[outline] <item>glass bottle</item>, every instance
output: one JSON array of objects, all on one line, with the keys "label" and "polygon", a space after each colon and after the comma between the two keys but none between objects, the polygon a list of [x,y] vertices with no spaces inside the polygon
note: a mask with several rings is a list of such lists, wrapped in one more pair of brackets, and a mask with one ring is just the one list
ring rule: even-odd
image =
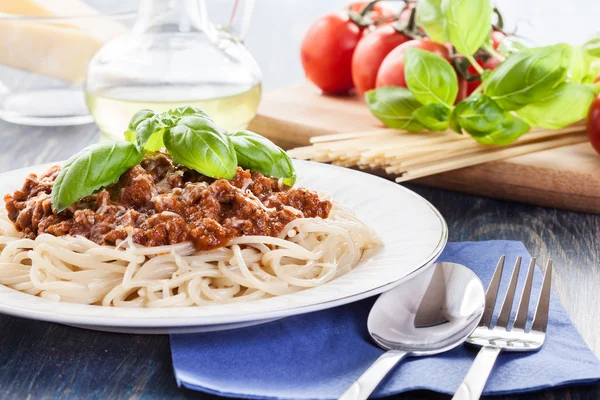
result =
[{"label": "glass bottle", "polygon": [[140,109],[145,108],[160,112],[183,105],[192,105],[202,109],[221,127],[228,130],[244,129],[255,115],[261,96],[261,73],[254,59],[242,43],[242,38],[232,33],[233,22],[243,2],[243,32],[247,27],[253,5],[252,1],[235,0],[233,14],[229,25],[217,26],[208,19],[205,0],[141,0],[137,20],[131,32],[110,42],[99,51],[90,63],[85,89],[88,108],[103,133],[114,138],[122,138],[131,116]]}]

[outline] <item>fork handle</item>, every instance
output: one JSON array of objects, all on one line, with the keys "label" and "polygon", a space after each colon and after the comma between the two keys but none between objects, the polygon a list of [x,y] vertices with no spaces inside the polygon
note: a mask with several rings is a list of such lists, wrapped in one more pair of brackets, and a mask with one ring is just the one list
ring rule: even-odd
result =
[{"label": "fork handle", "polygon": [[501,348],[486,347],[482,347],[468,372],[452,399],[453,400],[475,400],[480,398],[489,376],[497,358],[501,351]]}]

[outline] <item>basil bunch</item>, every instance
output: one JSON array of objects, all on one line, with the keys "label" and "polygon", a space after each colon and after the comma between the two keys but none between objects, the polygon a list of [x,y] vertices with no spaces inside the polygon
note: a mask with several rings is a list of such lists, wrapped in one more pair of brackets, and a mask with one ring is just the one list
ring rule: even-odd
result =
[{"label": "basil bunch", "polygon": [[70,158],[63,167],[54,184],[52,195],[52,206],[59,213],[82,198],[91,194],[100,188],[117,182],[120,176],[130,168],[140,163],[145,152],[153,152],[165,147],[175,162],[213,178],[234,179],[238,165],[271,177],[282,178],[284,183],[290,186],[294,184],[296,176],[290,157],[283,150],[264,137],[249,131],[229,133],[217,127],[207,114],[198,108],[186,106],[159,113],[149,110],[139,110],[131,119],[125,134],[126,142],[106,142],[89,146]]},{"label": "basil bunch", "polygon": [[[458,80],[453,68],[445,59],[433,53],[414,48],[406,50],[405,59],[405,75],[408,88],[394,87],[379,88],[366,93],[366,101],[374,115],[389,127],[411,131],[421,131],[425,129],[432,131],[443,131],[450,128],[459,133],[468,132],[479,142],[487,144],[510,144],[531,128],[528,124],[512,115],[491,97],[485,94],[476,94],[454,105],[458,90]],[[521,93],[498,92],[497,98],[507,102],[515,98],[520,98]],[[504,88],[506,84],[499,87]]]},{"label": "basil bunch", "polygon": [[[449,128],[459,133],[467,132],[478,142],[486,144],[508,145],[535,126],[551,129],[558,129],[585,118],[595,95],[600,92],[600,84],[593,84],[600,71],[600,35],[581,46],[562,44],[529,49],[518,43],[508,40],[499,47],[507,58],[495,69],[482,74],[482,86],[468,98],[455,104],[458,88],[457,75],[452,65],[439,55],[414,48],[407,49],[404,59],[404,71],[407,88],[387,87],[371,90],[364,95],[372,113],[388,127],[412,131],[442,131]],[[432,40],[443,43],[450,42],[457,52],[472,63],[477,63],[472,56],[482,48],[489,48],[492,10],[489,0],[420,0],[416,7],[417,23]]]}]

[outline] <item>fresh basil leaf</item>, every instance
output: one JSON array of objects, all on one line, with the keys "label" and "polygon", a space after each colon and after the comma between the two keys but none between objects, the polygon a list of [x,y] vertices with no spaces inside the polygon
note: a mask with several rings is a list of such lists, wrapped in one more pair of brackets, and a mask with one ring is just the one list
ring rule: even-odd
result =
[{"label": "fresh basil leaf", "polygon": [[124,133],[124,137],[126,141],[131,143],[135,143],[136,139],[135,131],[127,130]]},{"label": "fresh basil leaf", "polygon": [[202,110],[196,107],[192,106],[184,106],[176,108],[170,110],[165,113],[163,113],[165,117],[169,117],[172,121],[173,126],[177,124],[177,123],[182,117],[189,116],[194,116],[203,117],[212,121],[208,115]]},{"label": "fresh basil leaf", "polygon": [[454,121],[467,132],[477,141],[484,144],[506,145],[513,142],[530,129],[529,125],[523,121],[504,111],[495,102],[485,95],[476,95],[458,103],[455,108],[450,121]]},{"label": "fresh basil leaf", "polygon": [[127,130],[124,133],[125,139],[130,142],[135,143],[136,139],[136,130],[139,125],[143,122],[156,116],[156,114],[154,111],[147,109],[141,109],[134,114],[130,120]]},{"label": "fresh basil leaf", "polygon": [[284,184],[291,186],[295,183],[296,175],[292,162],[290,158],[285,151],[266,138],[250,131],[244,130],[231,134],[230,138],[233,143],[237,157],[238,165],[244,168],[259,172],[266,176],[280,178],[284,178]]},{"label": "fresh basil leaf", "polygon": [[163,147],[164,147],[162,136],[167,127],[158,114],[153,117],[143,121],[136,127],[136,142],[139,148],[149,151],[156,151]]},{"label": "fresh basil leaf", "polygon": [[153,134],[149,137],[144,146],[144,150],[151,152],[159,151],[161,149],[165,147],[163,137],[165,132],[167,128],[161,128],[156,130],[155,130]]},{"label": "fresh basil leaf", "polygon": [[134,114],[130,120],[128,130],[135,131],[138,125],[144,121],[145,121],[152,118],[157,115],[154,111],[147,109],[141,109]]},{"label": "fresh basil leaf", "polygon": [[497,51],[505,56],[509,56],[520,51],[527,49],[527,46],[509,37],[503,39],[498,47]]},{"label": "fresh basil leaf", "polygon": [[458,103],[454,109],[452,119],[456,121],[461,127],[473,136],[484,136],[496,129],[505,116],[504,111],[495,102],[485,95],[477,95],[468,98]]},{"label": "fresh basil leaf", "polygon": [[529,131],[530,127],[527,123],[515,117],[509,113],[506,113],[504,118],[493,131],[483,136],[474,136],[474,138],[477,142],[488,145],[509,145],[516,141],[521,136]]},{"label": "fresh basil leaf", "polygon": [[517,111],[518,115],[526,122],[531,125],[549,129],[560,129],[570,124],[586,118],[591,104],[595,96],[594,90],[590,86],[576,83],[564,83],[557,88],[550,97],[539,102],[528,105],[522,108]]},{"label": "fresh basil leaf", "polygon": [[449,127],[454,131],[459,134],[463,134],[462,128],[459,123],[454,116],[454,113],[452,113],[449,120]]},{"label": "fresh basil leaf", "polygon": [[446,21],[446,28],[448,39],[458,52],[466,56],[472,56],[490,37],[492,22],[492,9],[490,0],[442,0],[441,5],[441,9]]},{"label": "fresh basil leaf", "polygon": [[484,93],[496,102],[505,110],[515,110],[548,97],[555,88],[566,79],[571,60],[572,47],[565,44],[556,45],[523,50],[510,56],[494,70],[490,74],[484,81]]},{"label": "fresh basil leaf", "polygon": [[365,93],[365,100],[371,112],[381,121],[387,126],[391,128],[412,131],[420,131],[424,129],[422,125],[416,121],[412,113],[422,105],[414,97],[410,90],[400,87],[390,86],[371,90]]},{"label": "fresh basil leaf", "polygon": [[171,119],[165,120],[163,116],[151,110],[144,109],[135,113],[131,119],[128,128],[124,133],[125,138],[128,142],[135,143],[140,151],[144,150],[149,151],[156,151],[163,147],[162,134],[167,127],[172,126]]},{"label": "fresh basil leaf", "polygon": [[405,78],[409,89],[417,100],[424,105],[435,103],[441,103],[449,106],[453,104],[456,98],[458,91],[458,82],[456,73],[451,64],[439,55],[430,52],[415,48],[410,48],[406,50],[404,61],[404,68]]},{"label": "fresh basil leaf", "polygon": [[51,196],[52,206],[58,213],[62,211],[84,197],[90,195],[100,188],[118,181],[119,177],[130,168],[138,164],[142,160],[143,155],[134,144],[126,142],[106,142],[88,146],[67,160],[54,183]]},{"label": "fresh basil leaf", "polygon": [[600,34],[596,34],[595,36],[586,42],[583,46],[584,49],[592,56],[596,57],[600,57]]},{"label": "fresh basil leaf", "polygon": [[163,136],[164,144],[175,162],[183,165],[209,177],[234,179],[237,168],[237,158],[233,143],[228,136],[224,133],[211,121],[205,117],[191,116],[186,116],[181,118],[176,126],[165,131]]},{"label": "fresh basil leaf", "polygon": [[568,79],[570,82],[581,83],[593,83],[598,74],[598,66],[594,66],[594,57],[589,54],[582,46],[574,46],[573,48],[570,66],[568,73]]},{"label": "fresh basil leaf", "polygon": [[413,112],[413,116],[424,126],[431,131],[444,131],[449,127],[450,109],[444,105],[437,103],[433,103],[421,107]]},{"label": "fresh basil leaf", "polygon": [[418,26],[425,30],[426,34],[432,41],[440,43],[445,43],[449,41],[446,31],[446,21],[441,9],[442,0],[420,0],[416,9],[416,22]]},{"label": "fresh basil leaf", "polygon": [[184,116],[196,116],[211,120],[204,111],[192,106],[183,106],[158,114],[151,110],[145,109],[139,111],[135,113],[130,122],[127,131],[125,131],[125,140],[136,143],[140,149],[148,151],[157,151],[164,147],[163,135],[166,130],[175,126]]}]

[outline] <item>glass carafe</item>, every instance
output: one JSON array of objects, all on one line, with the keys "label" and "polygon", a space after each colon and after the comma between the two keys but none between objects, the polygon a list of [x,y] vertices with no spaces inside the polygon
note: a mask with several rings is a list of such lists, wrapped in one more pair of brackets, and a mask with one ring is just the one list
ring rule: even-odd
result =
[{"label": "glass carafe", "polygon": [[[227,24],[218,25],[211,23],[208,17],[205,0],[141,0],[137,20],[131,32],[110,42],[95,55],[89,66],[85,90],[88,108],[103,133],[115,138],[122,138],[131,116],[140,109],[147,108],[159,112],[183,105],[191,105],[204,109],[220,127],[229,130],[244,129],[255,115],[261,96],[261,73],[254,59],[242,43],[252,10],[253,1],[233,0],[233,14]],[[238,33],[234,33],[234,26],[242,26]],[[221,8],[225,3],[215,1]]]}]

